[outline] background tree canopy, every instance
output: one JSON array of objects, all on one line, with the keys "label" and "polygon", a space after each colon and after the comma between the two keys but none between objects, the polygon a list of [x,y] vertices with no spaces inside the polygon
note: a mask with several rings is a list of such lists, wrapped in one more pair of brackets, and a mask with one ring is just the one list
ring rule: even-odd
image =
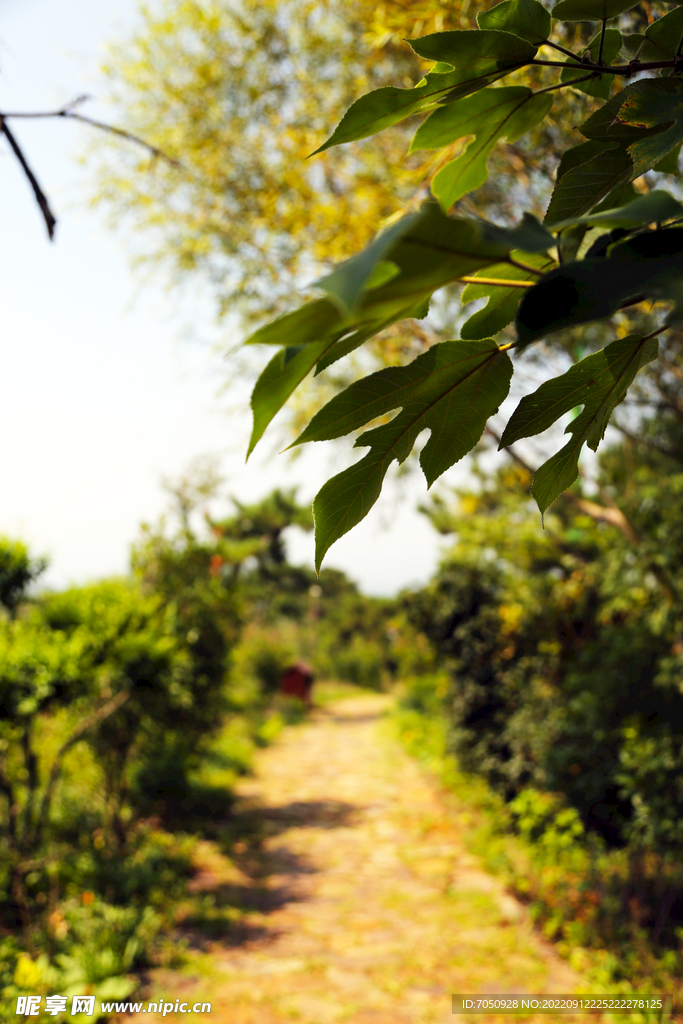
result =
[{"label": "background tree canopy", "polygon": [[[521,352],[550,334],[617,316],[617,340],[523,398],[502,436],[502,446],[544,431],[568,411],[583,405],[568,444],[537,471],[532,489],[542,512],[575,480],[583,444],[597,448],[613,410],[657,352],[656,336],[676,322],[683,231],[674,228],[683,208],[665,191],[641,196],[630,183],[651,169],[675,174],[682,133],[668,118],[678,101],[678,55],[671,39],[682,34],[678,10],[657,18],[645,6],[576,7],[566,0],[550,13],[536,0],[508,0],[484,13],[462,8],[448,20],[440,4],[405,5],[371,17],[363,5],[209,6],[179,2],[146,14],[142,32],[115,51],[109,70],[130,126],[184,165],[143,168],[136,155],[123,158],[121,174],[106,172],[101,196],[157,236],[151,251],[178,271],[202,268],[217,285],[221,309],[250,317],[277,307],[307,275],[364,244],[383,221],[386,228],[370,245],[317,283],[324,296],[255,332],[248,341],[279,348],[254,387],[252,447],[311,370],[320,373],[372,340],[383,361],[401,365],[439,336],[424,321],[434,293],[467,282],[462,300],[486,299],[486,306],[461,325],[461,341],[444,341],[401,369],[391,367],[353,383],[316,415],[295,442],[339,438],[379,419],[385,423],[357,440],[370,454],[324,486],[314,505],[318,565],[329,546],[369,512],[391,462],[404,463],[423,429],[432,433],[419,458],[429,485],[470,450],[508,395],[513,367],[507,351]],[[528,212],[515,228],[506,228],[480,218],[512,219],[519,214],[520,199],[537,214],[559,146],[564,149],[544,226]],[[621,311],[636,306],[631,328],[641,328],[643,300],[674,302],[664,326],[628,334]],[[482,190],[493,153],[494,169],[501,175],[501,153],[522,187]],[[320,129],[368,85],[374,89],[354,101],[313,162],[305,159],[320,140]],[[581,123],[582,141],[566,150],[570,119]],[[408,148],[404,122],[427,113]],[[399,30],[409,38],[412,50],[396,44]],[[428,181],[435,200],[420,206]],[[371,146],[357,143],[380,132]]]}]

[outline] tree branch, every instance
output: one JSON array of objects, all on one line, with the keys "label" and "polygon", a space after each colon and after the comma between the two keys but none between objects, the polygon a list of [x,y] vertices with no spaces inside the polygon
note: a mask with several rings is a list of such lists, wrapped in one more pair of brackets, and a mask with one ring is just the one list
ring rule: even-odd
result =
[{"label": "tree branch", "polygon": [[94,712],[79,725],[59,750],[53,762],[45,791],[42,799],[34,836],[32,837],[36,846],[42,836],[46,823],[55,785],[60,772],[61,763],[68,750],[73,746],[91,729],[100,724],[118,710],[129,698],[131,694],[131,690],[122,690]]},{"label": "tree branch", "polygon": [[43,215],[50,240],[54,238],[54,230],[57,222],[50,208],[48,201],[26,159],[14,136],[7,125],[4,115],[0,114],[0,130],[6,137],[30,184],[39,207]]}]

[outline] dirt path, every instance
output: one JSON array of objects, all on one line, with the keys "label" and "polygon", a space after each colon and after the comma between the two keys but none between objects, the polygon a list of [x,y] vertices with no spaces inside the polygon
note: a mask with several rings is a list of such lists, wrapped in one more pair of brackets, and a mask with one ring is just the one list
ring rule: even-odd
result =
[{"label": "dirt path", "polygon": [[[240,785],[238,812],[262,831],[251,844],[237,844],[241,871],[225,870],[224,858],[209,853],[193,888],[211,893],[226,892],[248,909],[241,922],[180,972],[155,972],[152,991],[171,1000],[211,1000],[211,1017],[168,1015],[165,1020],[204,1020],[213,1024],[328,1024],[431,1024],[457,1020],[483,1022],[486,1018],[452,1016],[451,993],[568,992],[583,990],[570,968],[533,932],[520,905],[464,851],[455,822],[430,778],[377,728],[389,698],[370,695],[348,699],[314,712],[309,724],[287,730],[276,744],[259,755],[255,777]],[[571,1017],[537,1017],[538,1022],[569,1021]],[[138,1020],[150,1024],[157,1016],[147,1013]]]}]

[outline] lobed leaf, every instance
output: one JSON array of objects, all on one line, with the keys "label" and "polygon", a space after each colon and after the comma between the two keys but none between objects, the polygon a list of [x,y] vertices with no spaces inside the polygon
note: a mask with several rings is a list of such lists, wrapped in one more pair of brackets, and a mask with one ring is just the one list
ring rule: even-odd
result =
[{"label": "lobed leaf", "polygon": [[638,371],[658,355],[658,340],[635,335],[614,342],[602,350],[576,364],[560,377],[544,383],[535,393],[524,398],[513,415],[501,439],[501,448],[519,438],[532,435],[546,429],[562,415],[577,405],[584,405],[583,411],[565,428],[573,437],[562,449],[543,464],[535,474],[531,492],[542,513],[577,479],[579,459],[584,442],[597,451],[614,408],[623,400]]},{"label": "lobed leaf", "polygon": [[352,261],[352,272],[335,279],[342,295],[354,302],[354,309],[346,317],[327,299],[316,300],[260,329],[247,339],[247,343],[281,344],[284,348],[268,364],[257,381],[252,396],[253,428],[248,453],[252,451],[268,425],[304,378],[315,368],[319,371],[343,356],[386,327],[402,318],[426,316],[429,299],[438,288],[500,261],[512,250],[541,251],[554,244],[554,238],[533,217],[526,215],[520,225],[509,229],[470,219],[447,217],[437,203],[425,203],[417,214],[409,214],[390,229],[390,244],[385,244],[387,232],[370,245],[371,256],[365,259],[362,253]]},{"label": "lobed leaf", "polygon": [[[564,374],[545,382],[533,393],[522,398],[504,430],[498,450],[508,446],[523,438],[537,435],[552,426],[560,417],[578,406],[583,405],[599,431],[599,437],[592,447],[597,448],[597,444],[603,435],[610,413],[617,403],[613,397],[621,394],[621,402],[637,371],[644,363],[642,359],[643,351],[653,352],[645,362],[651,361],[657,353],[657,342],[643,343],[642,338],[634,335],[611,343],[601,350],[572,365]],[[570,427],[577,425],[575,419]]]},{"label": "lobed leaf", "polygon": [[419,128],[410,149],[431,148],[447,145],[467,135],[473,135],[474,139],[463,153],[440,170],[433,179],[432,192],[446,211],[462,196],[480,186],[487,178],[487,160],[494,146],[503,137],[513,142],[544,119],[552,107],[553,97],[547,94],[535,95],[527,87],[508,87],[493,89],[485,89],[472,96],[434,111]]},{"label": "lobed leaf", "polygon": [[451,341],[436,345],[405,367],[392,367],[378,372],[352,385],[334,399],[317,414],[295,443],[339,437],[361,427],[376,418],[397,409],[401,410],[390,422],[366,432],[357,439],[356,445],[372,449],[361,461],[329,480],[316,497],[313,507],[316,530],[316,565],[318,569],[326,552],[333,543],[364,518],[379,496],[385,475],[392,461],[403,462],[408,456],[420,432],[426,428],[432,431],[419,459],[429,485],[471,450],[480,438],[488,418],[496,412],[508,393],[512,367],[508,355],[500,351],[492,339],[474,342]]}]

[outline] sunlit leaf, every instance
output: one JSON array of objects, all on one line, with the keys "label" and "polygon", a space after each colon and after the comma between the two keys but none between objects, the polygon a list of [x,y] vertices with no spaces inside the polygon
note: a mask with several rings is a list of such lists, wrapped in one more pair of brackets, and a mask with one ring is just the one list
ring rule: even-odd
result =
[{"label": "sunlit leaf", "polygon": [[551,28],[551,18],[549,13],[538,0],[504,0],[488,11],[477,13],[477,24],[481,30],[500,30],[512,33],[521,37],[538,46],[548,38]]},{"label": "sunlit leaf", "polygon": [[355,102],[345,114],[330,138],[315,152],[319,153],[333,146],[367,137],[397,123],[410,115],[426,112],[443,102],[473,93],[532,60],[537,48],[527,41],[507,32],[469,30],[437,33],[409,42],[415,52],[428,59],[448,64],[453,70],[444,73],[432,71],[413,89],[385,87],[365,95]]},{"label": "sunlit leaf", "polygon": [[475,137],[463,153],[439,171],[432,182],[432,192],[445,210],[451,207],[461,196],[478,187],[486,180],[488,156],[499,139],[506,138],[512,143],[541,121],[552,107],[553,97],[547,94],[535,96],[530,89],[523,87],[510,87],[484,90],[434,111],[419,128],[410,149],[442,147],[470,134]]},{"label": "sunlit leaf", "polygon": [[[471,219],[447,217],[436,203],[425,203],[417,214],[409,214],[390,229],[389,243],[382,235],[370,245],[371,256],[365,259],[363,252],[351,262],[352,272],[337,279],[337,286],[347,288],[343,294],[355,301],[354,310],[345,316],[327,299],[312,302],[260,329],[248,339],[248,343],[280,344],[283,348],[268,364],[255,385],[251,401],[254,423],[249,448],[250,453],[274,417],[305,377],[315,368],[318,372],[354,349],[377,333],[398,320],[425,315],[429,298],[437,289],[500,261],[514,248],[536,253],[554,244],[554,238],[532,216],[526,215],[517,227],[504,228]],[[369,286],[377,280],[376,271],[380,263],[392,263],[391,274],[382,285]]]},{"label": "sunlit leaf", "polygon": [[426,428],[432,433],[419,458],[429,485],[470,450],[480,438],[488,418],[495,413],[508,393],[513,364],[491,339],[474,342],[451,341],[436,345],[405,367],[391,367],[358,381],[335,398],[317,414],[295,443],[339,437],[361,427],[375,418],[397,409],[401,410],[390,422],[366,432],[358,438],[356,445],[372,449],[361,461],[328,481],[316,497],[313,508],[316,527],[316,564],[318,568],[330,545],[364,518],[379,496],[384,477],[392,461],[402,462],[408,457],[420,432]]},{"label": "sunlit leaf", "polygon": [[[394,262],[388,269],[388,262],[384,258],[399,238],[406,234],[421,217],[419,212],[403,217],[386,230],[380,233],[372,243],[358,254],[340,265],[329,275],[316,282],[316,286],[327,293],[332,302],[338,307],[345,317],[352,313],[365,290],[378,287],[390,280],[400,271]],[[383,271],[380,267],[380,280],[375,273],[380,262],[385,265]]]}]

